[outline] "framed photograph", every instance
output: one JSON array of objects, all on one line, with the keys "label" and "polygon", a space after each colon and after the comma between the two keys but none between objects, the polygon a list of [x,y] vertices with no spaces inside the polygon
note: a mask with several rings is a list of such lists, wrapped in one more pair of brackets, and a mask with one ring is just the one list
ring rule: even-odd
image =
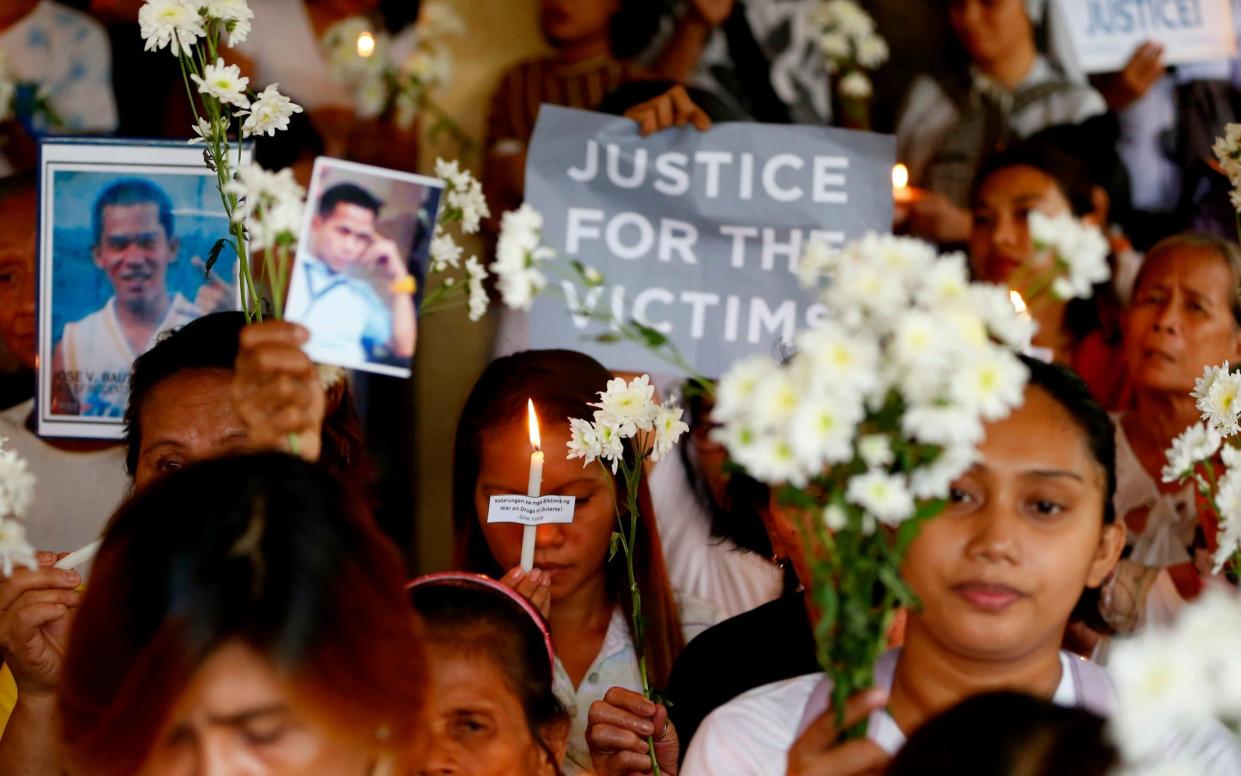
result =
[{"label": "framed photograph", "polygon": [[[202,149],[182,142],[142,142],[52,138],[40,143],[39,180],[39,313],[38,434],[90,438],[121,438],[132,362],[157,342],[161,334],[207,313],[240,308],[235,253],[226,246],[208,275],[205,264],[214,243],[228,235],[228,223],[218,191],[216,175],[204,166]],[[243,150],[242,163],[249,162],[250,150]]]},{"label": "framed photograph", "polygon": [[318,158],[314,167],[304,222],[285,307],[285,318],[308,327],[312,336],[304,349],[314,361],[387,375],[408,377],[417,342],[417,305],[429,260],[430,244],[443,189],[441,180],[327,158]]}]

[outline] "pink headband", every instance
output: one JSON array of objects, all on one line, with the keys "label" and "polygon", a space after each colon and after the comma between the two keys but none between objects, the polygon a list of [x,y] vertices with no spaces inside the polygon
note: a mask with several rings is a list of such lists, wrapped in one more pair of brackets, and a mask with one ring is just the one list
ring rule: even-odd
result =
[{"label": "pink headband", "polygon": [[406,588],[408,590],[444,582],[454,582],[477,586],[500,592],[516,604],[527,614],[537,626],[543,638],[553,676],[555,672],[555,654],[549,630],[545,621],[536,608],[525,598],[510,588],[485,575],[453,571],[423,575],[407,583]]}]

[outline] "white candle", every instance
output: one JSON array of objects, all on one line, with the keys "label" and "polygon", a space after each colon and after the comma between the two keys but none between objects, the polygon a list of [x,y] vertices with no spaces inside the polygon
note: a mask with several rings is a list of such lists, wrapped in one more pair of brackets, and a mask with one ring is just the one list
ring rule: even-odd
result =
[{"label": "white candle", "polygon": [[357,52],[359,57],[364,58],[368,58],[372,56],[375,50],[376,45],[376,41],[373,34],[368,31],[364,31],[359,34],[357,41]]},{"label": "white candle", "polygon": [[[527,493],[529,497],[536,498],[541,495],[541,485],[544,455],[541,449],[541,440],[539,429],[538,420],[532,400],[528,400],[528,422],[530,441],[533,450],[530,460],[529,476]],[[528,572],[532,570],[534,565],[534,555],[537,526],[526,524],[523,528],[523,537],[521,555],[521,566],[524,571]]]},{"label": "white candle", "polygon": [[54,564],[54,568],[65,570],[77,568],[91,561],[99,549],[101,544],[101,540],[97,540],[75,551],[70,553]]}]

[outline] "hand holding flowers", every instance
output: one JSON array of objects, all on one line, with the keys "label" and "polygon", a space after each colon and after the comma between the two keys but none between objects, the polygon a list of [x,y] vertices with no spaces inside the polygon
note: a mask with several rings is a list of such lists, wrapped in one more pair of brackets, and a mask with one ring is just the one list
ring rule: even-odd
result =
[{"label": "hand holding flowers", "polygon": [[[592,421],[576,418],[570,419],[571,433],[567,457],[571,459],[583,459],[584,466],[597,461],[614,475],[620,473],[626,485],[627,504],[624,513],[616,503],[618,529],[612,536],[612,557],[619,550],[624,556],[632,601],[634,645],[645,699],[651,700],[653,695],[646,669],[645,622],[641,607],[641,594],[635,573],[635,558],[639,520],[639,489],[647,460],[658,462],[690,428],[682,419],[682,409],[671,402],[661,404],[654,401],[654,388],[645,374],[627,382],[619,377],[609,381],[605,391],[601,392]],[[648,736],[652,773],[660,773],[653,736]]]}]

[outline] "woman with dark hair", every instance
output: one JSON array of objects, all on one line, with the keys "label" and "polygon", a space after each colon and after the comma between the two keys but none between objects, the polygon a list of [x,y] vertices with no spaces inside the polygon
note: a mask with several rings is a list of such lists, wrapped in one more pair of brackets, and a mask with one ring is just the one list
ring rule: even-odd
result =
[{"label": "woman with dark hair", "polygon": [[[908,614],[903,648],[888,651],[875,666],[875,689],[851,699],[845,715],[849,726],[869,716],[868,740],[837,745],[834,710],[828,709],[830,686],[818,671],[755,688],[714,710],[696,732],[681,770],[687,776],[722,773],[738,776],[784,773],[786,759],[790,775],[877,773],[927,719],[970,696],[999,689],[1020,690],[1057,703],[1107,713],[1113,701],[1113,689],[1103,669],[1061,650],[1066,628],[1074,620],[1102,627],[1098,589],[1114,566],[1123,545],[1123,530],[1116,523],[1110,500],[1115,489],[1114,432],[1110,419],[1072,370],[1024,358],[1030,376],[1024,405],[1005,419],[988,424],[977,464],[953,483],[946,512],[926,523],[910,548],[901,572],[922,605]],[[646,753],[645,741],[619,733],[649,719],[618,694],[606,714],[592,713],[591,742],[609,736],[612,760]],[[818,516],[773,509],[772,536],[785,536],[799,577],[809,579],[797,521]],[[1235,773],[1241,759],[1225,739],[1212,739],[1213,774]],[[661,760],[675,774],[676,754],[665,751]],[[599,774],[625,773],[625,767],[600,768]],[[816,618],[814,602],[806,600],[810,623]],[[663,739],[677,742],[676,730],[668,730]]]},{"label": "woman with dark hair", "polygon": [[945,773],[996,776],[1107,776],[1119,762],[1119,753],[1109,739],[1104,718],[1086,709],[1067,707],[1026,694],[1011,692],[993,692],[969,698],[927,722],[913,734],[885,772],[885,776],[919,776],[930,773]]},{"label": "woman with dark hair", "polygon": [[420,773],[467,776],[560,776],[569,734],[570,718],[552,689],[555,658],[547,625],[532,604],[510,588],[481,575],[450,572],[421,577],[410,584],[410,597],[426,632],[431,698],[425,723],[430,732],[430,742]]},{"label": "woman with dark hair", "polygon": [[[1066,628],[1073,620],[1101,626],[1098,590],[1115,565],[1123,547],[1124,529],[1116,524],[1111,499],[1116,487],[1114,430],[1110,419],[1071,369],[1024,358],[1030,374],[1023,405],[1006,418],[988,424],[976,464],[952,484],[945,512],[924,524],[906,556],[901,573],[921,604],[909,612],[903,647],[887,652],[875,666],[875,688],[850,699],[844,713],[846,727],[868,718],[867,740],[840,743],[828,680],[818,673],[759,687],[716,710],[702,725],[684,763],[685,776],[725,772],[738,776],[773,773],[771,763],[787,756],[788,774],[841,774],[879,772],[928,719],[971,696],[1002,689],[1024,692],[1056,703],[1107,715],[1115,702],[1114,689],[1103,668],[1061,650]],[[1241,768],[1241,749],[1222,727],[1185,744],[1201,755],[1202,776],[1236,774]],[[793,523],[808,516],[781,512],[778,519]]]},{"label": "woman with dark hair", "polygon": [[914,235],[942,243],[962,243],[970,232],[969,191],[980,163],[995,150],[1052,125],[1078,123],[1107,109],[1102,97],[1089,86],[1066,79],[1039,52],[1036,31],[1024,0],[947,0],[947,16],[961,48],[960,62],[942,77],[922,76],[911,84],[897,124],[898,158],[909,167],[912,184],[929,190],[929,194],[910,206],[906,226]]},{"label": "woman with dark hair", "polygon": [[[570,774],[591,770],[584,735],[589,707],[611,686],[641,688],[631,624],[631,603],[624,564],[610,561],[610,541],[616,526],[616,505],[625,503],[624,485],[599,465],[584,466],[566,458],[570,418],[588,418],[612,374],[596,361],[575,351],[550,350],[521,352],[492,362],[478,379],[467,400],[457,429],[453,466],[453,507],[458,567],[502,579],[545,609],[556,651],[555,690],[574,720],[565,769]],[[635,563],[646,620],[646,663],[652,685],[665,687],[673,662],[684,644],[719,618],[709,606],[673,591],[669,583],[649,492],[644,481],[639,496],[641,516]],[[530,451],[526,420],[527,401],[532,399],[540,418],[545,461],[542,492],[576,498],[573,523],[538,527],[533,571],[525,575],[518,566],[522,540],[521,525],[486,522],[490,496],[526,492]]]},{"label": "woman with dark hair", "polygon": [[[1035,251],[1027,219],[1035,211],[1052,218],[1066,213],[1105,229],[1109,201],[1106,192],[1094,182],[1085,163],[1049,143],[1035,141],[1012,147],[989,158],[980,168],[971,193],[972,226],[968,240],[972,275],[982,281],[1013,286],[1018,293],[1029,294],[1029,289],[1021,286],[1022,278],[1035,279],[1053,270],[1050,254]],[[1115,325],[1105,326],[1101,312],[1112,311],[1108,324],[1118,315],[1117,294],[1110,285],[1099,284],[1091,298],[1060,301],[1045,293],[1027,299],[1031,314],[1038,326],[1033,345],[1046,351],[1054,361],[1072,366],[1084,377],[1094,393],[1106,407],[1114,407],[1124,383],[1124,367],[1117,355],[1119,336]]]},{"label": "woman with dark hair", "polygon": [[265,454],[210,460],[169,475],[143,489],[118,511],[109,526],[69,644],[57,706],[69,772],[83,776],[225,772],[270,775],[303,773],[360,776],[412,765],[427,677],[419,626],[403,594],[403,568],[397,552],[374,525],[362,499],[317,467],[287,455]]}]

